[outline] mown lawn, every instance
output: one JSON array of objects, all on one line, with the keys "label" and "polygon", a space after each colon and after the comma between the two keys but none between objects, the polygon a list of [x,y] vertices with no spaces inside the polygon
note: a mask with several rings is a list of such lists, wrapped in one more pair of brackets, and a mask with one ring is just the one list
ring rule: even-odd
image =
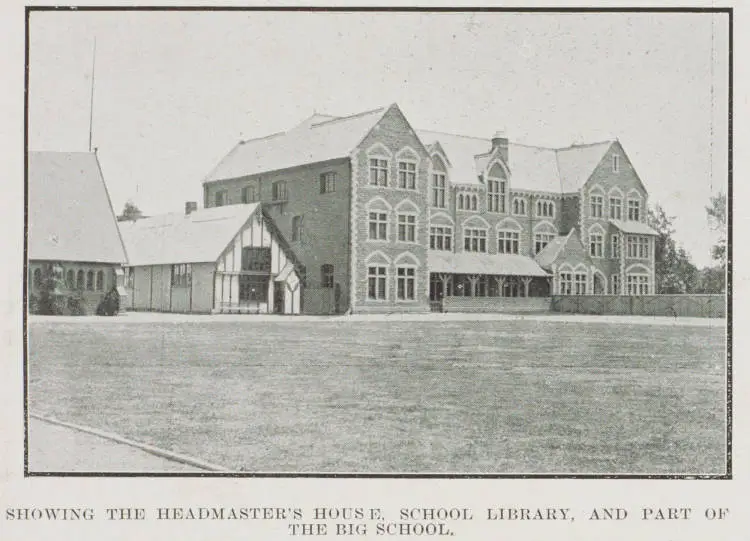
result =
[{"label": "mown lawn", "polygon": [[140,323],[30,322],[29,405],[31,411],[98,428],[229,467],[253,472],[618,473],[725,473],[725,330],[718,327],[686,327],[535,321],[378,322],[336,321],[262,322],[249,319],[238,322]]}]

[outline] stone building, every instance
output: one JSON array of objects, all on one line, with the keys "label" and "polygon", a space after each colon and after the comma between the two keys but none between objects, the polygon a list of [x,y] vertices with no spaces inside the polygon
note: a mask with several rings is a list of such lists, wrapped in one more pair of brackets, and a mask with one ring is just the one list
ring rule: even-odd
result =
[{"label": "stone building", "polygon": [[343,118],[316,114],[289,130],[258,139],[240,141],[202,181],[205,208],[260,202],[303,270],[302,309],[306,313],[424,311],[447,297],[493,298],[500,310],[508,297],[531,299],[556,294],[599,294],[630,295],[654,293],[654,231],[646,225],[648,193],[618,140],[553,149],[513,144],[501,132],[488,139],[414,129],[396,104]]}]

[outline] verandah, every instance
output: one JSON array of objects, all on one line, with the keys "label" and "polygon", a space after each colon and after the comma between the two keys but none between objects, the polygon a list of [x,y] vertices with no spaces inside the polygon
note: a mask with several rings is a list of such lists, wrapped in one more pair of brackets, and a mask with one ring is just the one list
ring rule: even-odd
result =
[{"label": "verandah", "polygon": [[551,278],[542,277],[506,275],[468,274],[437,273],[430,273],[430,301],[438,301],[449,296],[484,297],[545,297],[550,295]]}]

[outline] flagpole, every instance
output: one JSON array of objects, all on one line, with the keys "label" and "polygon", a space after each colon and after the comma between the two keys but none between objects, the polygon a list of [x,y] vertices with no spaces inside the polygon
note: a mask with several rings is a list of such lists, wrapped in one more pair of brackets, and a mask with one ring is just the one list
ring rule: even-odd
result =
[{"label": "flagpole", "polygon": [[95,72],[96,48],[96,38],[94,38],[93,50],[92,67],[91,85],[90,102],[90,112],[89,135],[89,152],[91,152],[92,148],[93,115],[94,92]]}]

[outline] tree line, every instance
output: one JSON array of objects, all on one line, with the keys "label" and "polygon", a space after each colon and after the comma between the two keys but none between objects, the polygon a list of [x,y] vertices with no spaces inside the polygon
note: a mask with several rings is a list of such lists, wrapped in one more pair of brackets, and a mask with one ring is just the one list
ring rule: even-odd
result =
[{"label": "tree line", "polygon": [[661,294],[690,293],[726,293],[727,243],[727,200],[724,192],[710,198],[710,204],[705,207],[710,227],[719,233],[719,237],[711,252],[713,264],[699,269],[691,260],[690,256],[683,247],[678,245],[674,239],[673,216],[669,216],[659,204],[649,210],[648,219],[649,224],[658,234],[655,243],[655,259],[656,291]]}]

